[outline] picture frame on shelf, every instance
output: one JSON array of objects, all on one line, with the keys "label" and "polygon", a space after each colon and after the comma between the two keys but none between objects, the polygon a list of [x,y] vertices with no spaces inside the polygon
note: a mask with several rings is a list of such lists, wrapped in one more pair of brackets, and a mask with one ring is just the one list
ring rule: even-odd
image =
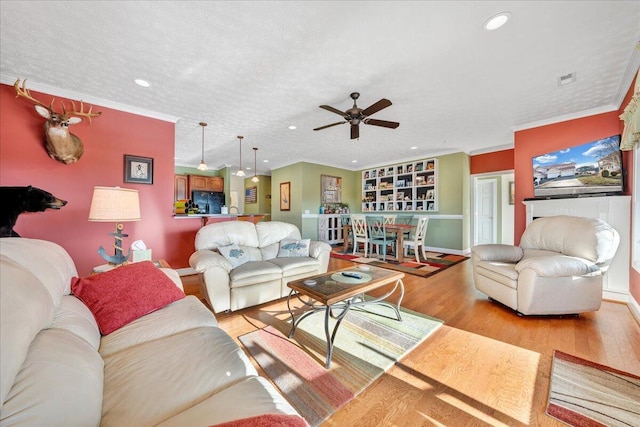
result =
[{"label": "picture frame on shelf", "polygon": [[137,156],[125,154],[124,157],[124,183],[153,184],[153,158]]},{"label": "picture frame on shelf", "polygon": [[435,181],[435,179],[434,175],[430,175],[426,177],[426,181],[427,185],[433,185]]},{"label": "picture frame on shelf", "polygon": [[280,183],[280,210],[283,211],[290,211],[291,206],[290,203],[290,182],[282,182],[284,183]]}]

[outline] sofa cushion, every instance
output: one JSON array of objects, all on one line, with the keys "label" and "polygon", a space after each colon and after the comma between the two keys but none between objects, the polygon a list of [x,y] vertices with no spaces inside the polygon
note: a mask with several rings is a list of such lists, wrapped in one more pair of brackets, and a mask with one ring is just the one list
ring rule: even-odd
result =
[{"label": "sofa cushion", "polygon": [[315,273],[318,269],[320,262],[318,259],[309,257],[286,257],[282,258],[276,258],[268,261],[278,266],[282,271],[284,277],[305,273]]},{"label": "sofa cushion", "polygon": [[259,247],[262,248],[273,244],[278,243],[284,239],[300,239],[301,237],[299,229],[293,224],[277,221],[263,221],[256,224],[255,227],[259,242]]},{"label": "sofa cushion", "polygon": [[93,315],[86,305],[85,305],[76,297],[72,295],[65,295],[62,299],[59,307],[55,314],[54,321],[51,327],[67,330],[84,339],[97,351],[100,346],[100,340],[101,336],[99,328]]},{"label": "sofa cushion", "polygon": [[139,318],[106,336],[102,337],[99,353],[104,357],[130,347],[154,340],[160,339],[192,329],[204,326],[210,326],[214,327],[218,325],[213,313],[193,295],[189,295],[162,308]]},{"label": "sofa cushion", "polygon": [[57,307],[62,296],[70,294],[70,282],[71,278],[78,275],[74,262],[64,248],[55,243],[43,240],[22,238],[3,238],[0,247],[0,252],[17,263],[25,267],[35,275],[50,294],[55,307]]},{"label": "sofa cushion", "polygon": [[[104,398],[102,413],[101,427],[142,426],[156,425],[169,418],[249,377],[256,376],[257,372],[243,351],[228,334],[218,327],[200,327],[159,339],[133,346],[105,357],[104,378]],[[243,394],[235,394],[235,406],[246,408],[254,404]],[[190,425],[206,425],[201,422]]]},{"label": "sofa cushion", "polygon": [[[0,409],[27,355],[32,341],[41,329],[49,327],[52,323],[54,318],[54,306],[50,295],[40,281],[32,272],[1,254],[0,259],[0,389]],[[5,245],[4,238],[0,247]]]},{"label": "sofa cushion", "polygon": [[601,263],[608,259],[612,258],[619,243],[619,234],[604,221],[600,219],[561,215],[548,217],[538,218],[530,223],[521,237],[520,246],[524,249],[543,249],[586,259],[595,263]]},{"label": "sofa cushion", "polygon": [[245,286],[282,278],[282,269],[275,264],[267,261],[251,261],[240,266],[232,270],[229,275],[230,281],[231,281],[230,286],[233,287]]},{"label": "sofa cushion", "polygon": [[226,246],[218,247],[219,253],[235,268],[249,261],[250,261],[249,255],[235,243]]},{"label": "sofa cushion", "polygon": [[146,314],[161,308],[174,301],[184,298],[184,293],[177,288],[172,280],[165,274],[154,266],[151,260],[125,265],[106,272],[85,278],[73,278],[71,287],[74,294],[86,304],[93,314],[100,328],[102,334],[107,335],[134,320]]},{"label": "sofa cushion", "polygon": [[254,224],[248,221],[223,221],[209,224],[199,229],[195,238],[195,250],[207,249],[212,250],[235,243],[240,246],[244,246],[259,247],[258,237],[256,233],[256,229]]},{"label": "sofa cushion", "polygon": [[309,253],[310,239],[284,239],[280,241],[279,251],[277,257],[281,258],[284,257],[308,257]]},{"label": "sofa cushion", "polygon": [[[177,427],[201,425],[206,426],[266,414],[284,414],[293,415],[298,414],[285,399],[279,394],[271,383],[262,377],[250,377],[234,385],[211,396],[207,399],[158,425],[158,427]],[[246,405],[238,404],[240,395],[243,402],[251,402]]]},{"label": "sofa cushion", "polygon": [[103,399],[103,376],[104,368],[103,361],[98,353],[87,341],[67,330],[59,329],[47,329],[40,332],[33,340],[26,359],[10,391],[2,410],[2,425],[41,426],[63,425],[68,426],[99,426]]}]

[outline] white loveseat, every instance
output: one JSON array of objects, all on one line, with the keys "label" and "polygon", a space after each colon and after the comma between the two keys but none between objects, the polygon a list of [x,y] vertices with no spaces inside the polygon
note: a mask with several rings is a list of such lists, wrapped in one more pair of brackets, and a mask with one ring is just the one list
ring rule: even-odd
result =
[{"label": "white loveseat", "polygon": [[528,226],[522,236],[519,246],[496,244],[479,245],[472,248],[472,261],[475,286],[481,292],[524,315],[552,315],[575,314],[597,310],[601,307],[603,284],[603,276],[606,272],[619,244],[619,234],[603,220],[597,219],[560,215],[535,219]]},{"label": "white loveseat", "polygon": [[[96,320],[87,306],[70,292],[70,284],[77,271],[68,253],[57,244],[41,240],[6,238],[0,240],[1,346],[0,405],[0,426],[208,426],[256,416],[295,416],[296,412],[266,380],[260,377],[240,347],[219,327],[211,311],[194,296],[184,296],[164,307],[143,316],[107,335],[101,335]],[[181,290],[181,283],[175,270],[163,270]],[[166,278],[150,265],[149,269],[166,282]],[[131,287],[141,285],[132,279]],[[165,283],[174,293],[173,285]]]},{"label": "white loveseat", "polygon": [[[190,266],[200,274],[200,292],[216,313],[223,311],[232,311],[278,299],[289,294],[287,282],[327,272],[331,248],[326,242],[311,241],[302,242],[303,246],[308,244],[308,256],[282,256],[281,243],[302,241],[299,229],[293,224],[275,221],[260,222],[256,224],[246,221],[224,221],[203,226],[196,234],[195,243],[196,252],[189,258]],[[227,258],[220,254],[221,248],[237,247],[236,251],[241,252],[246,262],[236,266]]]}]

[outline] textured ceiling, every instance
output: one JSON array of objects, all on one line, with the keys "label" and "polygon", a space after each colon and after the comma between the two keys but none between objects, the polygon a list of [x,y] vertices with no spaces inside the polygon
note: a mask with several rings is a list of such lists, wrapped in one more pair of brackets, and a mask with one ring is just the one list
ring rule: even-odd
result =
[{"label": "textured ceiling", "polygon": [[[243,166],[253,167],[253,147],[257,147],[259,175],[301,160],[353,169],[460,151],[471,153],[513,146],[513,130],[554,120],[617,109],[640,63],[640,54],[634,48],[640,39],[640,1],[365,2],[329,1],[177,2],[1,1],[0,6],[0,78],[11,85],[18,78],[27,78],[31,88],[48,87],[53,94],[68,93],[106,107],[119,106],[177,118],[175,141],[176,165],[196,167],[200,162],[202,134],[198,121],[209,122],[205,132],[205,159],[209,167],[238,166],[238,135],[243,135]],[[396,130],[360,124],[360,140],[349,140],[349,126],[337,126],[315,132],[311,129],[341,120],[339,116],[317,107],[324,103],[343,111],[353,106],[348,94],[360,91],[359,107],[364,108],[385,97],[394,103],[372,118],[401,122]],[[502,10],[512,13],[512,19],[502,28],[488,33],[481,28],[486,19]],[[575,71],[578,81],[559,88],[558,77]],[[147,79],[153,85],[146,89],[133,85],[133,78]]]}]

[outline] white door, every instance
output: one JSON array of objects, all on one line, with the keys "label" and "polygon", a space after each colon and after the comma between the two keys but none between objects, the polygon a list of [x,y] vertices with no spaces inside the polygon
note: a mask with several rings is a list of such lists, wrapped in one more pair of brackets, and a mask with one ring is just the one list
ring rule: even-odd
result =
[{"label": "white door", "polygon": [[496,204],[497,190],[497,179],[487,179],[485,180],[477,180],[476,190],[475,211],[475,244],[484,244],[497,243],[497,220],[496,216],[497,208]]}]

